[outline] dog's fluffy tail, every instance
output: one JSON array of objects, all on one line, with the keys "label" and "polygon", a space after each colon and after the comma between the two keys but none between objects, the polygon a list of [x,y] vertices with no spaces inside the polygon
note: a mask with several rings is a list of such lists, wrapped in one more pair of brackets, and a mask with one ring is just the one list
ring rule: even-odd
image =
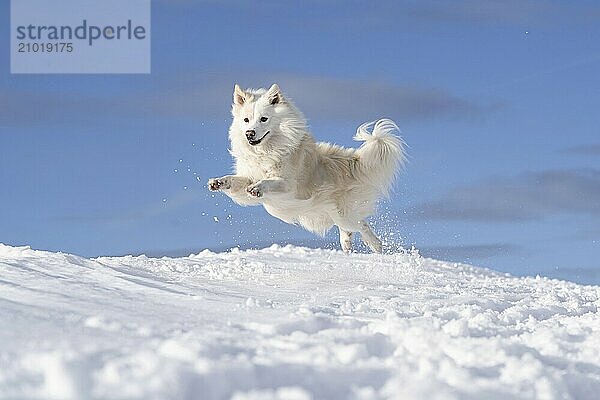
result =
[{"label": "dog's fluffy tail", "polygon": [[389,119],[381,119],[376,121],[365,123],[358,127],[354,140],[360,141],[364,142],[357,151],[360,165],[364,168],[365,176],[369,179],[369,183],[375,185],[380,191],[380,193],[387,196],[392,185],[397,175],[403,168],[406,161],[406,155],[405,150],[406,144],[402,138],[394,133],[401,133],[395,122]]}]

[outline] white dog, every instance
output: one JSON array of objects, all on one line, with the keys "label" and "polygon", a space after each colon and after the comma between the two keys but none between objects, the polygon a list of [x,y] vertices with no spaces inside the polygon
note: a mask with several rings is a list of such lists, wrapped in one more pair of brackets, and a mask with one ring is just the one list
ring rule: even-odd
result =
[{"label": "white dog", "polygon": [[406,160],[403,139],[392,134],[399,129],[393,121],[386,118],[359,126],[354,139],[365,142],[357,149],[345,148],[327,143],[316,143],[309,131],[304,116],[282,92],[275,83],[269,90],[261,89],[244,91],[236,84],[232,109],[233,121],[229,130],[231,153],[235,159],[235,174],[208,180],[208,186],[211,191],[222,191],[237,203],[243,205],[263,205],[270,214],[288,223],[301,225],[308,230],[322,235],[334,225],[338,225],[342,250],[348,252],[352,251],[352,232],[359,232],[364,243],[374,252],[382,252],[382,243],[373,232],[365,219],[373,213],[379,196],[387,195],[396,175]]}]

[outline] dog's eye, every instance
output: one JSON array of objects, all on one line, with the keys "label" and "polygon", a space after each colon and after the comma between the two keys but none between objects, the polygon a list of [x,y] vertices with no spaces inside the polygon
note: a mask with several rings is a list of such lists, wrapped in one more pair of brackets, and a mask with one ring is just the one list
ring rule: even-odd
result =
[{"label": "dog's eye", "polygon": [[264,123],[265,122],[267,122],[268,118],[266,117],[262,117],[261,116],[260,121]]},{"label": "dog's eye", "polygon": [[249,121],[249,119],[248,118],[244,118],[244,122],[248,123]]}]

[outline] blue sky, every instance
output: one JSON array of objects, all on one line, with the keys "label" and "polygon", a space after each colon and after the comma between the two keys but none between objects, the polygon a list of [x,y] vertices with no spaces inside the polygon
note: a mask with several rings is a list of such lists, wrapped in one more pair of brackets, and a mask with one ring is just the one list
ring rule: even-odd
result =
[{"label": "blue sky", "polygon": [[359,123],[384,116],[396,119],[410,148],[410,162],[391,200],[383,204],[374,224],[383,236],[396,244],[400,236],[405,246],[416,245],[424,254],[481,265],[517,274],[541,274],[600,284],[600,129],[597,121],[600,108],[600,5],[593,1],[462,0],[454,1],[308,1],[304,2],[153,0],[152,75],[9,75],[9,2],[0,3],[0,54],[4,54],[0,67],[0,242],[91,256],[128,253],[183,254],[207,248],[263,246],[273,243],[335,244],[335,233],[322,239],[271,218],[262,208],[243,208],[204,189],[207,178],[228,173],[232,163],[226,147],[233,83],[248,87],[267,86],[276,81],[307,115],[313,134],[319,139],[353,147],[352,135]]}]

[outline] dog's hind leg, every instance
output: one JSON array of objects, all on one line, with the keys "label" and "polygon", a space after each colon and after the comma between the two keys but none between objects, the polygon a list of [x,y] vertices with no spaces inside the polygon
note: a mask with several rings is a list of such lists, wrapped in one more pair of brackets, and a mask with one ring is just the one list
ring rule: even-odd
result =
[{"label": "dog's hind leg", "polygon": [[373,252],[380,253],[382,252],[382,244],[365,220],[354,221],[347,218],[340,218],[340,214],[336,215],[332,215],[332,219],[339,228],[340,232],[340,241],[344,250],[344,243],[347,236],[351,249],[351,238],[352,232],[359,232],[362,240]]},{"label": "dog's hind leg", "polygon": [[376,236],[367,222],[364,220],[359,222],[359,231],[361,235],[362,240],[373,252],[380,253],[382,252],[382,243],[380,239]]},{"label": "dog's hind leg", "polygon": [[338,226],[339,230],[339,234],[341,247],[344,252],[348,253],[352,252],[352,233],[353,232],[344,230]]}]

